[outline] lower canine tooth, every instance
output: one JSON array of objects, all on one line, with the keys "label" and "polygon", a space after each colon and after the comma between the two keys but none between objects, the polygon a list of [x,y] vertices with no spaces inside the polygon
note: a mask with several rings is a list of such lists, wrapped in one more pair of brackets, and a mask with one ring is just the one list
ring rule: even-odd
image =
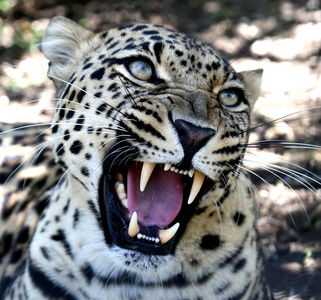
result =
[{"label": "lower canine tooth", "polygon": [[194,174],[193,183],[192,185],[190,194],[188,200],[188,204],[191,204],[194,200],[199,192],[201,188],[205,178],[205,174],[204,174],[200,172],[195,170]]},{"label": "lower canine tooth", "polygon": [[137,220],[137,214],[135,211],[132,215],[129,225],[128,231],[128,235],[131,237],[132,237],[136,236],[139,232],[139,228]]},{"label": "lower canine tooth", "polygon": [[161,244],[165,244],[166,243],[173,238],[173,237],[176,233],[180,225],[178,222],[170,228],[165,230],[159,230],[159,237]]},{"label": "lower canine tooth", "polygon": [[140,184],[140,191],[142,192],[144,191],[146,186],[153,171],[156,165],[155,163],[145,162],[144,161],[141,173]]}]

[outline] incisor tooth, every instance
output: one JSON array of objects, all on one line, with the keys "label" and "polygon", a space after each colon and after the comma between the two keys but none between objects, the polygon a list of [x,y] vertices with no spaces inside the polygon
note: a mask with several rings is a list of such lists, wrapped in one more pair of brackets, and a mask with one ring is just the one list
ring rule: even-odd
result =
[{"label": "incisor tooth", "polygon": [[164,171],[166,171],[170,170],[171,166],[171,164],[170,163],[166,163],[164,166]]},{"label": "incisor tooth", "polygon": [[205,178],[205,174],[202,173],[196,170],[195,170],[194,174],[193,183],[192,185],[190,194],[188,200],[188,204],[191,204],[194,200],[199,192],[201,188]]},{"label": "incisor tooth", "polygon": [[159,237],[161,244],[165,244],[166,243],[171,239],[173,238],[173,237],[176,233],[180,225],[179,223],[174,224],[171,228],[164,230],[159,230]]},{"label": "incisor tooth", "polygon": [[137,220],[137,214],[135,211],[132,215],[129,225],[128,231],[128,235],[131,237],[132,237],[136,236],[139,232],[140,229],[139,228]]},{"label": "incisor tooth", "polygon": [[141,173],[140,184],[140,189],[142,193],[144,191],[147,184],[154,169],[156,165],[156,163],[144,162],[143,165]]},{"label": "incisor tooth", "polygon": [[192,169],[188,171],[189,178],[190,176],[192,178],[194,174],[194,171],[196,170]]}]

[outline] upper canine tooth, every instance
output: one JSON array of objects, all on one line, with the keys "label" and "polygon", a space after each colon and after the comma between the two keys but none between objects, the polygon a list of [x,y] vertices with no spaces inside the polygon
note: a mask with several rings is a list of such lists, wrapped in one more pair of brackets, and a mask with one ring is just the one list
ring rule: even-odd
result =
[{"label": "upper canine tooth", "polygon": [[140,229],[139,228],[137,220],[137,214],[135,211],[132,215],[129,225],[128,231],[128,235],[131,237],[132,237],[136,236],[139,232]]},{"label": "upper canine tooth", "polygon": [[156,163],[144,162],[143,165],[141,173],[140,184],[140,191],[142,192],[144,191],[147,184],[154,169],[156,165]]},{"label": "upper canine tooth", "polygon": [[205,174],[202,173],[196,170],[195,170],[194,174],[193,183],[192,185],[190,194],[188,200],[188,204],[191,204],[194,200],[199,192],[201,188],[205,178]]},{"label": "upper canine tooth", "polygon": [[159,237],[161,244],[165,244],[166,243],[171,239],[173,238],[173,237],[176,233],[180,225],[179,223],[174,224],[171,228],[163,230],[159,230]]}]

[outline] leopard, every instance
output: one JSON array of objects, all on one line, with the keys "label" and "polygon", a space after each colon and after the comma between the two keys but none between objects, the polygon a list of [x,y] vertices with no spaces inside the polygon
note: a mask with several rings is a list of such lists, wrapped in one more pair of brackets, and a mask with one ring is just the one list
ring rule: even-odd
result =
[{"label": "leopard", "polygon": [[[95,33],[64,17],[58,16],[52,19],[43,35],[41,50],[49,62],[48,76],[54,83],[56,90],[56,107],[49,134],[29,157],[17,166],[8,160],[3,164],[1,172],[5,178],[1,191],[0,248],[0,299],[52,299],[195,300],[273,299],[273,294],[266,282],[262,256],[256,230],[256,205],[252,186],[242,164],[250,132],[250,115],[261,89],[262,69],[236,72],[231,65],[213,46],[193,37],[162,26],[145,23],[126,25]],[[11,173],[10,165],[15,165],[15,170]]]}]

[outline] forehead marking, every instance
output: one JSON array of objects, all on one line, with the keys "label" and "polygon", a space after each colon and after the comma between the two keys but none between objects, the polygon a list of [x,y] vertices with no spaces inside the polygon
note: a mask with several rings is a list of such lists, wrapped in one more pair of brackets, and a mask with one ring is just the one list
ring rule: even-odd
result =
[{"label": "forehead marking", "polygon": [[161,57],[163,50],[164,47],[162,43],[156,43],[154,46],[154,52],[158,63],[160,64],[161,62]]}]

